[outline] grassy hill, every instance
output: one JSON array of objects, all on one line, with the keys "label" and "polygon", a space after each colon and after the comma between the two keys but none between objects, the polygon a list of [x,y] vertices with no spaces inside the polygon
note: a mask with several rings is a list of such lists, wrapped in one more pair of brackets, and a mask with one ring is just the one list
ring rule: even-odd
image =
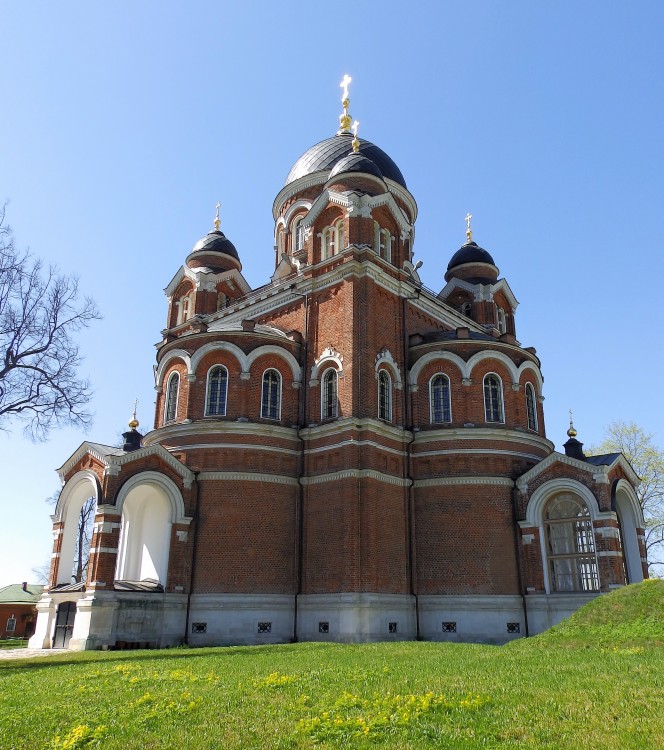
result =
[{"label": "grassy hill", "polygon": [[43,659],[0,661],[0,748],[51,748],[59,750],[96,746],[113,749],[190,748],[260,748],[286,750],[347,747],[422,748],[548,748],[552,750],[645,750],[664,747],[664,581],[650,581],[600,597],[568,620],[541,636],[499,647],[464,644],[407,643],[358,645],[320,644],[161,651],[67,653]]}]

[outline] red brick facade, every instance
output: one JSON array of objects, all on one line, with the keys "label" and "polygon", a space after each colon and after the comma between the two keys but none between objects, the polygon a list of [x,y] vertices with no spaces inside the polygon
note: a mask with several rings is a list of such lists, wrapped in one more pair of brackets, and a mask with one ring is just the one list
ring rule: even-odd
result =
[{"label": "red brick facade", "polygon": [[[98,511],[85,591],[123,612],[139,596],[180,597],[180,639],[195,643],[254,642],[320,637],[357,641],[391,636],[446,638],[453,620],[493,601],[506,620],[495,633],[469,629],[458,637],[503,641],[506,633],[528,633],[529,598],[579,595],[578,601],[645,575],[642,521],[634,501],[635,476],[622,457],[593,464],[556,453],[545,433],[540,363],[533,348],[523,348],[516,338],[516,300],[488,253],[469,241],[453,256],[440,294],[423,288],[411,259],[416,204],[397,174],[379,177],[378,167],[338,174],[328,181],[330,165],[290,181],[274,200],[276,272],[268,285],[250,291],[222,233],[212,232],[198,244],[168,287],[167,325],[158,348],[154,429],[129,451],[84,444],[61,471],[67,484],[56,514],[52,586],[55,598],[67,581],[61,570],[69,497],[84,497],[76,482],[96,483]],[[547,520],[551,501],[563,493],[579,499],[592,527],[583,555],[558,554],[552,537],[570,532],[572,521]],[[128,537],[155,512],[169,538],[159,541],[145,525],[146,559]],[[114,645],[119,628],[103,635],[82,634],[83,647]],[[179,638],[146,626],[141,642],[172,642]],[[150,595],[136,585],[154,578]],[[242,626],[254,628],[246,638],[236,634]]]}]

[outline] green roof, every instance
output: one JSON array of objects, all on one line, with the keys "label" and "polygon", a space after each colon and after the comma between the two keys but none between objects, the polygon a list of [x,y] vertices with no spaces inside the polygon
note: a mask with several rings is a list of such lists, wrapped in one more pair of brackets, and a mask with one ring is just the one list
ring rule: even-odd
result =
[{"label": "green roof", "polygon": [[27,584],[26,590],[23,589],[23,584],[12,584],[0,589],[0,604],[36,604],[40,597],[44,589],[43,585],[31,584]]}]

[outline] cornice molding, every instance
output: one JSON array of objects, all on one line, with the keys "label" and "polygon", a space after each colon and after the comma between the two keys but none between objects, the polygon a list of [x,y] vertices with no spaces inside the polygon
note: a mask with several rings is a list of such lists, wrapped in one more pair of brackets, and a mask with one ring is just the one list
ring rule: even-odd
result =
[{"label": "cornice molding", "polygon": [[194,436],[198,437],[218,435],[228,436],[229,434],[260,437],[297,442],[297,428],[262,423],[197,420],[186,424],[177,424],[165,426],[152,431],[143,437],[144,446],[182,438],[188,436]]},{"label": "cornice molding", "polygon": [[325,474],[307,477],[303,477],[300,482],[304,485],[307,486],[348,479],[361,479],[368,478],[388,484],[403,487],[407,487],[411,485],[411,480],[400,477],[389,475],[378,471],[366,469],[347,469]]},{"label": "cornice molding", "polygon": [[[482,441],[519,443],[550,452],[554,451],[554,445],[551,441],[536,434],[507,429],[487,428],[479,427],[465,428],[445,428],[438,430],[428,430],[415,433],[414,448],[422,444],[433,442],[454,442],[467,440],[472,441],[477,440]],[[544,460],[539,457],[539,461]]]},{"label": "cornice molding", "polygon": [[481,477],[460,476],[458,477],[439,477],[414,481],[414,488],[423,488],[439,486],[455,486],[478,485],[489,485],[510,488],[514,487],[514,481],[508,478],[491,476]]},{"label": "cornice molding", "polygon": [[401,428],[393,426],[375,418],[360,418],[351,417],[340,419],[315,427],[310,427],[300,430],[300,437],[306,441],[318,440],[326,437],[339,435],[346,431],[369,432],[384,438],[393,440],[401,444],[409,443],[412,433]]},{"label": "cornice molding", "polygon": [[222,471],[206,471],[198,473],[198,481],[247,481],[264,482],[291,486],[295,487],[299,485],[298,478],[281,475],[277,475],[261,473]]}]

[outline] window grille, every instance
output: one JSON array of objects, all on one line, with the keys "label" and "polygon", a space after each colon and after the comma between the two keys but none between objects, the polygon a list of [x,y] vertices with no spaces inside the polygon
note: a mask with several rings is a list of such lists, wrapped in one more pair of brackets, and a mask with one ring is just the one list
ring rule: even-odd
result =
[{"label": "window grille", "polygon": [[455,633],[457,632],[457,623],[449,621],[442,621],[442,632]]},{"label": "window grille", "polygon": [[504,420],[501,382],[497,375],[493,374],[489,374],[484,379],[485,422],[491,422],[502,423]]},{"label": "window grille", "polygon": [[257,632],[260,634],[263,633],[270,633],[271,631],[271,627],[272,623],[270,622],[258,622]]},{"label": "window grille", "polygon": [[548,503],[545,509],[545,534],[552,591],[563,592],[586,592],[599,590],[599,581],[595,550],[593,525],[587,505],[581,499],[566,493],[557,496]]},{"label": "window grille", "polygon": [[431,390],[430,394],[431,406],[431,422],[438,423],[451,422],[450,383],[449,378],[442,374],[435,376],[431,382]]},{"label": "window grille", "polygon": [[378,415],[380,420],[391,421],[392,419],[392,403],[391,380],[389,374],[384,370],[380,370],[378,379],[379,393]]},{"label": "window grille", "polygon": [[329,368],[326,372],[323,378],[322,399],[322,419],[336,418],[338,414],[338,378],[337,373],[333,368]]},{"label": "window grille", "polygon": [[319,621],[319,633],[324,634],[330,633],[329,632],[329,622],[325,622],[321,621],[320,623]]},{"label": "window grille", "polygon": [[7,621],[6,628],[6,632],[15,632],[16,626],[16,619],[14,615],[12,615]]},{"label": "window grille", "polygon": [[388,625],[388,631],[390,634],[394,634],[398,632],[398,623],[396,622],[389,622]]},{"label": "window grille", "polygon": [[527,417],[528,429],[535,431],[537,430],[537,420],[535,396],[533,387],[529,382],[526,386],[526,397]]},{"label": "window grille", "polygon": [[207,632],[207,622],[192,622],[192,633],[197,634],[203,634]]},{"label": "window grille", "polygon": [[281,376],[276,370],[268,370],[264,373],[262,387],[261,416],[263,418],[279,420],[280,416]]},{"label": "window grille", "polygon": [[515,634],[520,633],[520,623],[518,622],[508,622],[507,625],[507,633],[510,634]]},{"label": "window grille", "polygon": [[179,387],[179,373],[172,373],[168,381],[166,399],[165,419],[164,420],[166,423],[174,421],[177,415],[177,407]]},{"label": "window grille", "polygon": [[228,373],[225,367],[221,366],[215,366],[210,371],[208,377],[208,386],[206,406],[206,415],[211,416],[224,416],[226,412]]}]

